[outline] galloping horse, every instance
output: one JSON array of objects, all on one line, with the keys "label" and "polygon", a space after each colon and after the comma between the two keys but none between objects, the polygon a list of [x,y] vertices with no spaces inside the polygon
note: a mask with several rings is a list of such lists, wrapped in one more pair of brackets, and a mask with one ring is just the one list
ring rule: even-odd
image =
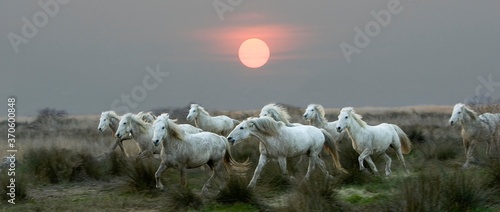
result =
[{"label": "galloping horse", "polygon": [[450,125],[452,126],[459,122],[461,123],[462,127],[461,133],[463,140],[464,148],[465,146],[466,161],[463,165],[463,168],[467,168],[474,159],[473,155],[473,151],[478,142],[484,141],[487,143],[486,154],[490,155],[492,145],[496,145],[497,153],[499,152],[499,142],[500,118],[500,114],[485,113],[481,115],[477,115],[477,113],[461,103],[457,103],[454,107],[452,114],[449,121]]},{"label": "galloping horse", "polygon": [[220,135],[225,136],[240,122],[229,117],[224,115],[212,117],[210,115],[204,108],[197,104],[191,104],[191,109],[190,107],[189,113],[186,118],[189,121],[194,121],[196,126],[197,127],[205,131],[212,132]]},{"label": "galloping horse", "polygon": [[408,154],[411,150],[412,145],[408,137],[397,125],[384,123],[375,126],[371,126],[364,122],[359,114],[356,114],[352,107],[346,107],[341,110],[339,115],[336,129],[339,133],[346,129],[348,134],[352,141],[352,147],[360,154],[358,160],[361,172],[365,170],[363,163],[364,160],[369,164],[373,172],[378,173],[378,171],[370,156],[374,154],[378,154],[382,155],[386,162],[385,173],[387,176],[391,175],[391,158],[387,155],[386,150],[390,147],[394,149],[398,157],[401,161],[406,173],[410,173],[406,166],[403,154]]},{"label": "galloping horse", "polygon": [[286,164],[286,159],[305,155],[309,157],[309,165],[304,180],[308,180],[313,169],[317,164],[326,177],[331,177],[327,170],[324,161],[319,156],[324,146],[332,156],[335,167],[342,172],[347,172],[342,167],[339,161],[337,146],[330,134],[324,130],[311,126],[302,126],[288,127],[282,122],[278,122],[268,117],[260,117],[246,120],[239,124],[228,136],[228,141],[235,145],[243,140],[247,140],[250,136],[260,141],[259,148],[260,154],[259,161],[252,178],[247,188],[254,188],[262,170],[269,159],[275,159],[278,161],[281,171],[284,176],[288,176]]},{"label": "galloping horse", "polygon": [[338,121],[330,122],[325,118],[325,112],[323,106],[318,104],[310,104],[305,110],[303,117],[305,120],[309,121],[310,125],[320,128],[324,129],[331,134],[335,141],[339,143],[344,140],[348,140],[349,139],[345,132],[343,131],[339,133],[338,131],[337,133],[336,126]]},{"label": "galloping horse", "polygon": [[217,178],[223,179],[221,173],[221,168],[225,168],[226,172],[230,172],[233,166],[245,167],[247,163],[239,163],[234,160],[230,153],[230,146],[225,137],[209,132],[203,132],[191,134],[184,132],[173,120],[169,119],[168,115],[160,115],[153,124],[154,134],[151,143],[158,147],[161,142],[161,163],[155,175],[156,183],[156,187],[160,189],[164,187],[160,180],[161,176],[165,169],[172,167],[180,170],[181,180],[181,184],[187,186],[187,180],[185,174],[185,169],[200,167],[204,165],[208,165],[212,171],[212,175],[204,185],[201,192],[206,192],[210,184]]},{"label": "galloping horse", "polygon": [[[112,134],[114,137],[118,127],[118,125],[121,118],[121,117],[111,110],[112,111],[105,111],[101,113],[100,121],[98,126],[98,130],[102,132],[104,132],[108,127],[112,130]],[[132,136],[130,134],[126,134],[121,137],[122,138],[115,137],[115,143],[110,150],[110,152],[115,150],[117,146],[119,146],[123,153],[127,155],[123,147],[123,141],[132,139]],[[145,113],[141,112],[138,115],[142,120],[147,122],[152,123],[156,117],[150,112]]]}]

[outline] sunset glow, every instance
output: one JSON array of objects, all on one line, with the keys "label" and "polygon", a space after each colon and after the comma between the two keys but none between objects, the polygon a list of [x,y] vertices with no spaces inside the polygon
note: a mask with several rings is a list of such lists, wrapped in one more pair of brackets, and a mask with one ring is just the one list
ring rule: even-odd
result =
[{"label": "sunset glow", "polygon": [[240,61],[246,66],[250,68],[257,68],[261,67],[266,64],[269,59],[270,55],[270,51],[268,46],[265,42],[261,40],[256,38],[252,38],[247,40],[242,43],[239,49],[238,54]]}]

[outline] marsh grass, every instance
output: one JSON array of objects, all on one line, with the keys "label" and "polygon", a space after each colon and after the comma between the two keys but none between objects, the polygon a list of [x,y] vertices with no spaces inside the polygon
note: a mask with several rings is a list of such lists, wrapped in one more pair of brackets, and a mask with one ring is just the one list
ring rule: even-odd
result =
[{"label": "marsh grass", "polygon": [[180,186],[178,186],[178,188],[174,190],[167,192],[166,199],[167,199],[166,204],[166,208],[170,211],[187,211],[191,209],[198,210],[200,210],[203,206],[203,199],[192,191],[191,189]]},{"label": "marsh grass", "polygon": [[139,192],[152,195],[157,195],[158,191],[156,187],[155,173],[159,165],[159,161],[153,158],[149,158],[143,159],[137,158],[135,159],[129,159],[129,165],[127,168],[126,178],[127,177],[126,183],[127,187],[126,191],[131,192]]},{"label": "marsh grass", "polygon": [[[28,186],[28,181],[25,176],[20,175],[16,176],[10,176],[4,172],[0,172],[0,199],[2,203],[6,203],[11,197],[7,194],[13,192],[11,191],[12,187],[13,187],[15,196],[14,199],[15,203],[21,203],[25,201],[30,199],[29,194]],[[13,185],[12,184],[11,179],[15,180]]]},{"label": "marsh grass", "polygon": [[347,205],[342,202],[338,196],[338,190],[337,192],[338,185],[334,181],[326,179],[323,175],[319,173],[314,173],[309,181],[305,181],[298,185],[293,187],[293,189],[291,193],[288,197],[286,201],[286,206],[282,207],[277,211],[350,211]]},{"label": "marsh grass", "polygon": [[247,188],[247,182],[236,176],[232,176],[229,180],[227,184],[217,195],[215,199],[217,203],[228,205],[241,204],[248,204],[262,211],[265,211],[270,209],[269,205],[264,204],[263,200],[256,195],[255,190]]},{"label": "marsh grass", "polygon": [[470,211],[486,209],[491,206],[494,199],[494,189],[488,186],[486,178],[476,171],[472,170],[465,171],[459,170],[446,172],[433,170],[429,169],[421,172],[416,176],[412,178],[408,178],[404,181],[402,189],[402,195],[405,201],[405,211]]},{"label": "marsh grass", "polygon": [[27,150],[23,160],[23,165],[26,166],[28,173],[32,174],[34,178],[40,181],[54,184],[56,183],[69,182],[82,181],[89,178],[99,180],[103,178],[104,174],[100,167],[99,163],[94,156],[92,156],[87,150],[76,150],[53,147],[49,148],[41,147],[43,148],[31,148]]},{"label": "marsh grass", "polygon": [[[102,191],[106,198],[98,196],[91,198],[70,195],[55,201],[61,204],[69,202],[59,208],[66,210],[78,208],[91,210],[100,207],[122,210],[130,206],[146,210],[203,211],[217,210],[246,211],[440,211],[494,211],[500,206],[500,164],[497,157],[485,157],[483,144],[479,144],[475,152],[483,162],[468,170],[461,170],[464,157],[459,128],[447,126],[452,107],[385,108],[361,108],[357,110],[369,124],[374,125],[384,122],[397,124],[409,135],[414,146],[411,154],[405,156],[411,175],[398,174],[400,164],[391,149],[388,153],[393,160],[393,177],[384,177],[381,168],[386,163],[381,157],[373,157],[381,175],[360,172],[357,159],[359,154],[353,150],[350,141],[340,144],[340,162],[350,173],[346,175],[335,173],[330,156],[322,153],[322,158],[335,178],[333,182],[326,181],[318,168],[314,171],[309,182],[300,183],[307,169],[307,158],[295,165],[293,160],[288,160],[289,174],[296,178],[293,182],[282,176],[276,161],[268,162],[254,191],[248,191],[246,186],[252,175],[259,158],[258,142],[250,141],[231,147],[234,158],[239,161],[249,160],[251,164],[246,177],[232,177],[214,200],[201,197],[196,193],[208,178],[204,171],[194,170],[188,172],[189,182],[195,184],[190,188],[181,188],[178,184],[178,170],[168,171],[165,180],[171,182],[166,192],[155,189],[154,174],[159,164],[158,160],[135,160],[137,149],[134,141],[124,141],[127,152],[132,153],[128,158],[119,151],[108,152],[115,139],[108,132],[102,133],[96,130],[99,116],[78,117],[66,116],[53,121],[38,122],[50,124],[49,128],[31,120],[19,124],[16,130],[18,134],[18,168],[20,188],[17,197],[30,199],[30,192],[35,188],[41,190],[72,184],[80,185],[88,182],[113,182],[113,189]],[[58,208],[46,203],[49,198],[39,194],[42,201],[16,205],[12,210],[28,205],[29,210],[47,210]],[[249,116],[258,115],[258,111],[223,111],[215,114],[228,114],[235,119],[242,120]],[[354,189],[362,192],[358,195],[351,195],[341,199],[338,192],[346,189]],[[293,122],[305,123],[301,118],[302,111],[291,107]],[[336,120],[339,109],[327,109],[327,118],[331,121]],[[479,108],[477,112],[499,112],[500,107]],[[5,184],[4,173],[1,172],[0,182]],[[7,131],[4,123],[0,130]],[[0,142],[6,143],[5,138],[0,138]],[[5,150],[0,156],[5,157]],[[63,188],[60,192],[67,194]]]}]

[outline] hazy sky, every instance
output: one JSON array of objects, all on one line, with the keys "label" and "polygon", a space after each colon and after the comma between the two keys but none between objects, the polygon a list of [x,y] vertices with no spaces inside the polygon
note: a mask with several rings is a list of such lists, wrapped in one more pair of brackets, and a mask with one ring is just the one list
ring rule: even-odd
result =
[{"label": "hazy sky", "polygon": [[[134,112],[162,107],[183,106],[194,101],[208,108],[225,110],[258,109],[270,102],[279,102],[304,107],[310,103],[319,103],[326,107],[367,106],[452,105],[476,93],[500,96],[500,1],[429,0],[322,1],[277,0],[271,1],[241,1],[231,0],[187,1],[87,0],[83,1],[55,0],[21,1],[0,0],[0,97],[6,115],[7,96],[17,96],[17,108],[20,115],[34,115],[37,110],[47,107],[67,110],[70,114],[96,114],[109,109]],[[248,38],[261,38],[269,45],[271,56],[267,64],[259,69],[246,68],[239,60],[237,53],[240,44]],[[341,46],[348,47],[347,60]]]}]

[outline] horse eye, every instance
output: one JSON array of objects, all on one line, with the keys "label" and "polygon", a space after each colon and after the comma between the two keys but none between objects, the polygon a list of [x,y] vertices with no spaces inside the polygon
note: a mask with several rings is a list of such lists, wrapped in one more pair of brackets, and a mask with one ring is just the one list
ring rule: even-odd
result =
[{"label": "horse eye", "polygon": [[458,112],[458,114],[461,114],[461,112]]},{"label": "horse eye", "polygon": [[245,128],[243,127],[238,128],[241,130],[242,130]]},{"label": "horse eye", "polygon": [[106,121],[106,119],[103,120]]},{"label": "horse eye", "polygon": [[126,125],[126,122],[124,122],[123,125]]},{"label": "horse eye", "polygon": [[347,116],[344,118],[347,119],[349,117]]},{"label": "horse eye", "polygon": [[162,127],[162,129],[165,129],[165,127]]},{"label": "horse eye", "polygon": [[311,109],[311,111],[314,111],[314,109]]}]

